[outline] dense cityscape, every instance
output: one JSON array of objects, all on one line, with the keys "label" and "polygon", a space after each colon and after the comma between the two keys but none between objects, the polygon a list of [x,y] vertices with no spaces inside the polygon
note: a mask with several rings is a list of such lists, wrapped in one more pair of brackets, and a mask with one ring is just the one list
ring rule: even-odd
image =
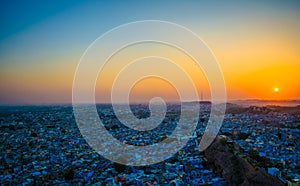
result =
[{"label": "dense cityscape", "polygon": [[[1,127],[0,182],[4,185],[70,185],[77,184],[82,185],[86,184],[91,185],[239,185],[244,184],[264,185],[268,183],[275,185],[299,185],[300,173],[299,141],[300,129],[300,120],[299,107],[244,107],[228,104],[227,112],[222,127],[216,140],[208,149],[200,153],[198,149],[200,140],[208,121],[210,110],[210,103],[200,104],[200,113],[197,128],[185,147],[165,161],[151,165],[138,167],[121,165],[108,160],[101,156],[90,147],[81,135],[74,118],[71,106],[1,106],[0,119]],[[168,105],[166,117],[160,125],[153,130],[145,132],[137,131],[124,127],[115,116],[111,105],[97,105],[99,115],[107,130],[116,138],[124,143],[135,145],[149,145],[160,141],[168,137],[173,131],[180,116],[180,105]],[[149,117],[149,108],[144,105],[134,105],[130,108],[139,119]],[[251,178],[243,169],[246,165],[248,172],[254,171]],[[219,158],[223,156],[229,156],[228,159]]]},{"label": "dense cityscape", "polygon": [[37,0],[1,0],[0,8],[0,186],[15,186],[47,185],[68,186],[78,185],[107,186],[195,186],[201,185],[222,186],[300,186],[300,20],[300,0],[276,1],[272,0],[234,1],[182,1],[178,0],[146,1],[131,0],[127,1]]}]

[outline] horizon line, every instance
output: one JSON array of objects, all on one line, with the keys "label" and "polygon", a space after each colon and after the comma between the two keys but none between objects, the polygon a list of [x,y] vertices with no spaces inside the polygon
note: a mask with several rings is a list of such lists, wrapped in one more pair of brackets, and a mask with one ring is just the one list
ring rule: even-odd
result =
[{"label": "horizon line", "polygon": [[[251,99],[229,99],[225,102],[227,103],[238,102],[249,102],[253,101],[266,102],[300,102],[300,99],[258,99],[253,98]],[[54,103],[0,103],[0,106],[43,106],[68,105],[73,105],[73,103],[71,102],[60,102],[62,103],[56,102],[58,103],[52,102]],[[180,101],[182,102],[176,101],[165,101],[165,103],[170,104],[176,104],[186,102],[184,103],[195,102],[210,102],[211,104],[211,100],[197,100],[193,101]],[[145,102],[135,102],[129,103],[133,105],[138,104],[149,104],[149,102]],[[110,102],[96,102],[95,104],[113,104]],[[80,104],[94,104],[94,103],[83,102],[81,103],[77,103]],[[119,102],[121,103],[116,103],[119,104],[127,104],[125,103]]]}]

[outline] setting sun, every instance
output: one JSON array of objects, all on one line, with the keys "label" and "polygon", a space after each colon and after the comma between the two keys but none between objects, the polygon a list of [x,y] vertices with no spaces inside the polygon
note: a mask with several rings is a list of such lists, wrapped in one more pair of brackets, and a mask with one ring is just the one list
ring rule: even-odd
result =
[{"label": "setting sun", "polygon": [[277,88],[274,88],[274,92],[277,92],[275,93],[279,92],[279,88],[275,87]]}]

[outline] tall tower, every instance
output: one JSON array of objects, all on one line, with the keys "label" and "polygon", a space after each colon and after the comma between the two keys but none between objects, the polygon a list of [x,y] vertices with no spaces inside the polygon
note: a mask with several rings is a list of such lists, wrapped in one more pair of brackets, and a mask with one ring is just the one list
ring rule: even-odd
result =
[{"label": "tall tower", "polygon": [[201,103],[203,100],[203,92],[201,90]]}]

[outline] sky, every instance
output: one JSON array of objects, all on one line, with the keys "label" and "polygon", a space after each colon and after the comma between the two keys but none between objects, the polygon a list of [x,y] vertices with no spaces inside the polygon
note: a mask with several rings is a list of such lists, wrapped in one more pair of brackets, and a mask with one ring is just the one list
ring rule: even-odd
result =
[{"label": "sky", "polygon": [[[226,86],[228,100],[241,99],[300,99],[300,1],[225,1],[172,1],[168,0],[158,1],[79,1],[75,0],[65,1],[10,1],[2,0],[0,4],[0,19],[1,23],[0,40],[0,104],[43,104],[72,103],[72,85],[76,69],[82,55],[92,42],[106,32],[120,25],[134,21],[151,20],[160,20],[172,22],[183,26],[193,31],[206,43],[215,56],[222,70]],[[210,91],[209,84],[201,70],[195,69],[190,60],[180,52],[166,46],[151,44],[146,44],[142,46],[136,45],[122,52],[110,61],[102,75],[99,75],[95,89],[97,102],[109,102],[111,87],[114,76],[123,62],[132,58],[132,56],[146,54],[149,50],[158,52],[156,54],[168,55],[189,71],[198,92],[205,99],[210,99]],[[131,90],[130,99],[137,102],[147,100],[154,96],[161,96],[171,101],[178,100],[177,88],[185,89],[184,84],[175,87],[166,81],[156,78],[147,78],[138,82]],[[171,75],[176,75],[174,67],[161,66]],[[145,62],[149,66],[139,67],[138,71],[158,67]],[[129,73],[123,81],[132,76]]]}]

